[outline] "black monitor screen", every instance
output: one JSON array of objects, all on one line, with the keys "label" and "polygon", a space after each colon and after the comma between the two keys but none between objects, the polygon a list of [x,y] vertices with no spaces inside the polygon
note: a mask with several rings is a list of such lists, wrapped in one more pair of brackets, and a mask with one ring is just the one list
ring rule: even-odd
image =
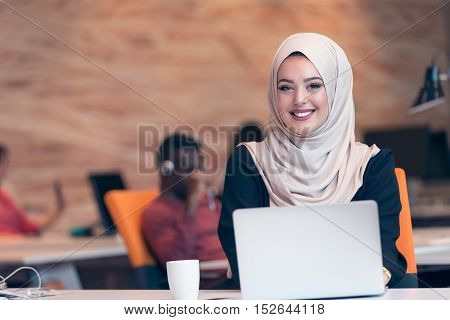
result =
[{"label": "black monitor screen", "polygon": [[365,138],[365,143],[369,145],[376,144],[379,148],[384,149],[384,148],[391,149],[395,157],[396,167],[400,167],[404,169],[408,176],[414,176],[420,178],[426,177],[427,172],[430,132],[428,128],[410,128],[406,129],[402,129],[381,131],[374,131],[366,133]]},{"label": "black monitor screen", "polygon": [[387,148],[392,150],[396,161],[396,166],[405,169],[407,176],[412,176],[426,180],[435,179],[447,179],[450,175],[450,160],[448,148],[446,132],[432,132],[427,128],[409,128],[384,131],[374,131],[366,133],[365,137],[365,141],[367,145],[375,144],[381,148]]},{"label": "black monitor screen", "polygon": [[102,223],[106,234],[113,234],[117,232],[112,219],[104,201],[104,196],[108,191],[113,190],[122,189],[126,189],[126,187],[120,172],[108,172],[106,173],[93,173],[89,175],[89,178],[91,185],[99,210],[101,217]]}]

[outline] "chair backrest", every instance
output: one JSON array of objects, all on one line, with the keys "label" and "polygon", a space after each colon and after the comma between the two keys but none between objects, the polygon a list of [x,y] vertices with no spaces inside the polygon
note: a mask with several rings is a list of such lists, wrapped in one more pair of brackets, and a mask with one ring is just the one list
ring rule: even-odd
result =
[{"label": "chair backrest", "polygon": [[397,178],[399,189],[402,208],[400,215],[400,235],[396,243],[398,249],[403,255],[406,259],[407,263],[407,274],[417,274],[417,267],[415,258],[412,225],[410,208],[407,189],[406,178],[405,171],[400,168],[395,168],[395,173]]},{"label": "chair backrest", "polygon": [[141,230],[141,226],[143,210],[149,203],[159,195],[159,191],[155,190],[113,190],[105,193],[105,202],[109,210],[118,230],[123,238],[126,246],[128,250],[128,254],[131,264],[135,269],[143,266],[152,266],[157,265],[156,259],[150,254]]}]

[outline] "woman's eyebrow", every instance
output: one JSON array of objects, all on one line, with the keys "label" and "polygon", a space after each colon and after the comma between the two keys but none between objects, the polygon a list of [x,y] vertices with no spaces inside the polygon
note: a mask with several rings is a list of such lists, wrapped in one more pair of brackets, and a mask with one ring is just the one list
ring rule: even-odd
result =
[{"label": "woman's eyebrow", "polygon": [[284,79],[280,79],[278,82],[278,83],[283,82],[294,83],[292,80]]},{"label": "woman's eyebrow", "polygon": [[312,77],[304,79],[304,82],[308,82],[312,80],[321,80],[323,83],[323,79],[319,77]]}]

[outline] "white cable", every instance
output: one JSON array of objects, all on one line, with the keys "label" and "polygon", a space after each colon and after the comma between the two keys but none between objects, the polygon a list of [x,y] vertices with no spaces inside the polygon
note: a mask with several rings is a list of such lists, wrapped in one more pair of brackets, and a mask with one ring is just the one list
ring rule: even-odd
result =
[{"label": "white cable", "polygon": [[0,284],[0,290],[6,289],[7,286],[6,283],[7,280],[18,272],[22,270],[32,270],[37,275],[38,279],[38,289],[40,289],[42,284],[42,281],[40,276],[37,270],[32,267],[29,267],[26,266],[18,268],[8,275],[9,276],[4,277],[0,276],[1,279]]}]

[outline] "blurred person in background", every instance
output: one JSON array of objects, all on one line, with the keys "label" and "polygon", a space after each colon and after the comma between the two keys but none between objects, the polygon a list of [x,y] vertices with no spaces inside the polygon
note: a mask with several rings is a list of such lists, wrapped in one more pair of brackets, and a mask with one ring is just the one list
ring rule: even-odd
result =
[{"label": "blurred person in background", "polygon": [[9,193],[4,189],[3,184],[7,174],[9,163],[8,149],[4,146],[0,144],[0,235],[37,235],[44,231],[52,225],[60,214],[64,206],[62,201],[58,201],[57,209],[44,213],[40,218],[31,220],[27,215],[15,202]]},{"label": "blurred person in background", "polygon": [[[203,172],[203,160],[200,143],[191,137],[179,133],[175,133],[164,140],[157,151],[157,162],[159,167],[161,195],[145,208],[142,223],[142,229],[147,245],[163,268],[167,261],[197,259],[201,261],[222,260],[226,259],[219,240],[217,232],[221,208],[221,202],[217,200]],[[220,278],[220,282],[225,280],[226,269],[216,272],[216,279]]]}]

